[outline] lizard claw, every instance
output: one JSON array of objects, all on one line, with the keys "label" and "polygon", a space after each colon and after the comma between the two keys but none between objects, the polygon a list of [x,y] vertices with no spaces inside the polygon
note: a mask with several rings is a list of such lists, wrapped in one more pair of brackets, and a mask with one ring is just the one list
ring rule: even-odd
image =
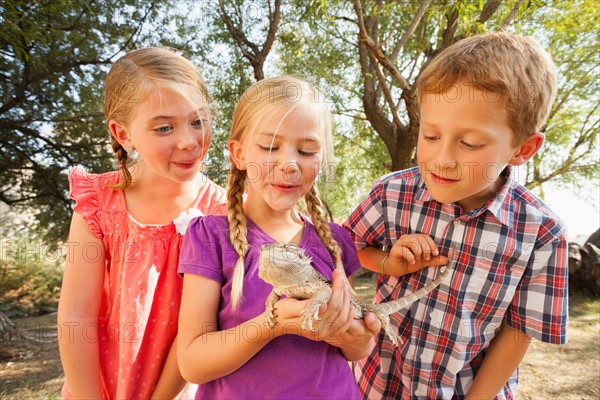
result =
[{"label": "lizard claw", "polygon": [[312,319],[303,315],[301,318],[301,327],[302,329],[306,329],[308,324],[308,329],[312,332],[314,332],[314,329]]},{"label": "lizard claw", "polygon": [[315,310],[313,313],[312,308],[314,307],[309,307],[303,310],[301,314],[302,329],[305,329],[308,324],[308,327],[311,332],[315,332],[315,330],[313,326],[313,321],[319,321],[319,310],[320,306],[316,305],[315,307],[314,305]]},{"label": "lizard claw", "polygon": [[265,316],[265,325],[272,329],[273,328],[277,325],[277,322],[272,319],[267,313]]},{"label": "lizard claw", "polygon": [[275,327],[278,323],[278,322],[274,320],[279,316],[274,313],[274,312],[278,309],[274,307],[270,309],[267,309],[267,311],[265,315],[265,324],[271,328],[271,329]]}]

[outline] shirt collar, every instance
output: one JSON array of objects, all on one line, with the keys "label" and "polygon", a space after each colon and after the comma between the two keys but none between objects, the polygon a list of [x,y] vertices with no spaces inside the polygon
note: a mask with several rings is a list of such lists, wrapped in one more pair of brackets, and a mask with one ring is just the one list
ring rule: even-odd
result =
[{"label": "shirt collar", "polygon": [[423,203],[436,200],[431,196],[431,195],[428,190],[422,175],[419,174],[419,180],[417,183],[417,189],[415,193],[415,198],[418,202]]},{"label": "shirt collar", "polygon": [[508,227],[512,227],[514,222],[513,195],[513,188],[515,183],[513,177],[512,166],[507,166],[501,175],[504,175],[507,180],[495,197],[489,200],[485,205],[481,207],[482,212],[487,209],[498,221]]},{"label": "shirt collar", "polygon": [[[488,211],[501,223],[509,227],[513,227],[514,218],[512,197],[514,182],[512,168],[511,166],[507,166],[501,175],[505,177],[506,181],[497,194],[481,207],[473,210],[467,214],[468,218],[474,218]],[[435,201],[428,190],[421,175],[417,186],[417,190],[415,194],[416,201],[420,203]]]}]

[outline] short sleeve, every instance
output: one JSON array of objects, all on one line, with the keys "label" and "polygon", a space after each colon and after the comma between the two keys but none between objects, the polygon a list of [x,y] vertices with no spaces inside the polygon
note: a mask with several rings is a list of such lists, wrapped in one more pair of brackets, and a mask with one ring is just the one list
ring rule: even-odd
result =
[{"label": "short sleeve", "polygon": [[222,271],[223,256],[219,233],[223,230],[215,226],[210,216],[201,216],[192,220],[185,234],[180,253],[178,273],[182,275],[187,274],[193,274],[203,276],[218,282],[223,285],[225,281]]},{"label": "short sleeve", "polygon": [[226,193],[224,189],[206,177],[204,175],[205,183],[199,194],[197,208],[201,211],[203,215],[227,215],[226,204],[227,204]]},{"label": "short sleeve", "polygon": [[84,219],[93,235],[100,239],[104,238],[104,233],[102,232],[99,220],[99,214],[100,210],[99,203],[99,194],[97,189],[98,175],[85,172],[81,167],[76,167],[69,173],[69,180],[70,188],[69,197],[75,201],[74,211],[81,215]]},{"label": "short sleeve", "polygon": [[209,212],[207,212],[207,215],[227,215],[227,204],[224,198],[222,202],[218,203],[213,206]]},{"label": "short sleeve", "polygon": [[564,232],[551,239],[537,244],[526,270],[517,289],[513,300],[506,313],[505,318],[508,324],[534,338],[546,343],[563,344],[567,342],[568,302],[568,248],[566,235]]},{"label": "short sleeve", "polygon": [[343,226],[350,232],[353,241],[357,249],[361,250],[369,246],[380,247],[385,243],[385,220],[383,214],[382,198],[383,192],[382,186],[378,180],[366,198],[353,212]]},{"label": "short sleeve", "polygon": [[362,267],[358,258],[357,251],[351,236],[347,230],[336,224],[332,224],[331,227],[335,238],[342,251],[342,261],[347,275],[348,277]]}]

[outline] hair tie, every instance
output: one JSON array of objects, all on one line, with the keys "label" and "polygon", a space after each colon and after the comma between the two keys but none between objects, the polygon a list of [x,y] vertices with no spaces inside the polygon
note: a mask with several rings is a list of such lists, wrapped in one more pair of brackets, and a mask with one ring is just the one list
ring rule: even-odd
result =
[{"label": "hair tie", "polygon": [[127,167],[126,163],[123,163],[119,164],[120,169],[126,169]]}]

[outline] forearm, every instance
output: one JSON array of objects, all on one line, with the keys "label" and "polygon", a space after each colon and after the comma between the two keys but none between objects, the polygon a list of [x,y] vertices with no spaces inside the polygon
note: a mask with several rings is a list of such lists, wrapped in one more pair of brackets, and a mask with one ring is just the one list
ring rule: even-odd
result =
[{"label": "forearm", "polygon": [[[348,327],[347,331],[335,336],[331,339],[325,340],[329,344],[338,347],[343,356],[349,361],[356,361],[363,358],[369,354],[375,344],[373,337],[381,330],[381,323],[377,317],[372,313],[368,313],[361,319],[354,319]],[[352,276],[348,278],[353,288],[354,286],[354,280]]]},{"label": "forearm", "polygon": [[183,378],[179,370],[179,367],[177,361],[177,338],[175,338],[164,364],[160,377],[152,394],[150,399],[170,399],[177,398],[185,387],[187,382]]},{"label": "forearm", "polygon": [[466,398],[467,400],[484,399],[491,399],[495,397],[516,370],[527,351],[530,343],[531,338],[522,332],[503,323],[497,335],[492,341],[487,351],[469,392]]},{"label": "forearm", "polygon": [[372,271],[382,274],[390,275],[399,277],[408,274],[409,270],[405,264],[397,263],[390,263],[389,253],[374,247],[367,247],[357,252],[362,266]]},{"label": "forearm", "polygon": [[349,361],[356,361],[361,359],[367,356],[370,352],[375,343],[372,334],[368,336],[362,337],[358,340],[340,347],[340,350],[343,356]]},{"label": "forearm", "polygon": [[58,320],[59,336],[59,345],[60,355],[66,381],[73,398],[87,398],[102,399],[102,390],[101,386],[98,339],[98,334],[97,329],[98,323],[97,319],[77,319],[69,318],[59,314]]},{"label": "forearm", "polygon": [[232,373],[241,367],[264,347],[274,337],[281,334],[279,327],[271,329],[264,324],[265,318],[262,314],[236,327],[222,331],[209,331],[198,336],[186,347],[180,342],[179,357],[179,367],[184,378],[189,382],[201,384],[217,379]]},{"label": "forearm", "polygon": [[[406,235],[395,243],[389,253],[387,253],[375,247],[367,247],[357,252],[362,265],[367,268],[378,273],[398,277],[406,275],[420,270],[428,266],[439,266],[447,264],[448,259],[440,255],[432,239],[428,237],[422,238],[423,242],[417,247],[417,243],[410,240],[418,240],[412,235]],[[410,252],[407,247],[411,247]]]}]

